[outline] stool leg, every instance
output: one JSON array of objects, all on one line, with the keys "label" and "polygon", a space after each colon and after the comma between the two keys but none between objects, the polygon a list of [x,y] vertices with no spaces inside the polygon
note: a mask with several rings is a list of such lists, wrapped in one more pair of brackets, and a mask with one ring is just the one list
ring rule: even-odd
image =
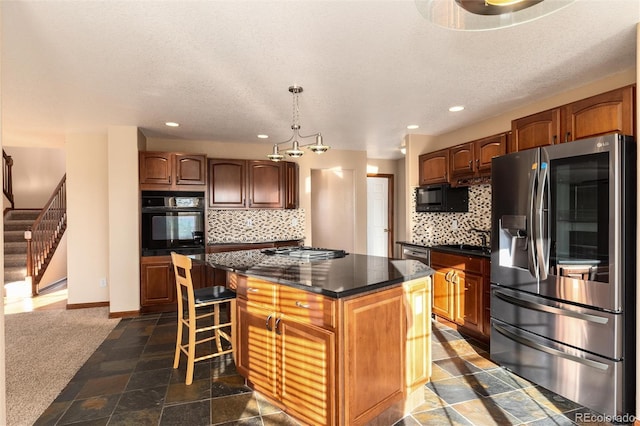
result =
[{"label": "stool leg", "polygon": [[182,319],[182,315],[179,311],[178,316],[178,321],[177,332],[176,345],[173,368],[175,369],[178,368],[181,350],[183,327]]},{"label": "stool leg", "polygon": [[189,334],[188,341],[188,347],[187,351],[188,355],[187,360],[186,385],[191,385],[193,380],[193,376],[194,368],[196,331],[196,326],[195,313],[192,315],[191,313],[192,309],[190,309],[190,313],[188,321]]},{"label": "stool leg", "polygon": [[[220,306],[221,305],[218,304],[214,305],[214,324],[215,326],[219,326],[220,322]],[[216,328],[214,331],[215,335],[215,339],[218,352],[222,352],[222,346],[221,342],[219,329]]]}]

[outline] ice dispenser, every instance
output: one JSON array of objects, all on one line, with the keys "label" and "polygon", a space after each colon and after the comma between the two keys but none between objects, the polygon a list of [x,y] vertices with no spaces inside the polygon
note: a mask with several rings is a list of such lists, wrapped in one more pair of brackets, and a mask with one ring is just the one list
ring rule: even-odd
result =
[{"label": "ice dispenser", "polygon": [[522,268],[528,270],[528,245],[526,216],[522,215],[504,215],[500,218],[499,241],[499,262],[501,266]]}]

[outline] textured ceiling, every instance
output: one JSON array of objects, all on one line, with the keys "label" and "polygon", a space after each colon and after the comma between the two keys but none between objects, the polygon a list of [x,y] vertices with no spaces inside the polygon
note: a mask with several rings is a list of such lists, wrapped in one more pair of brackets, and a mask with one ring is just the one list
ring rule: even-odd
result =
[{"label": "textured ceiling", "polygon": [[[2,1],[2,128],[4,145],[61,144],[67,132],[104,131],[111,125],[136,125],[148,136],[219,141],[265,143],[265,155],[272,143],[289,138],[292,115],[290,85],[297,84],[305,87],[300,99],[301,134],[322,132],[326,144],[342,149],[366,150],[371,158],[396,158],[408,123],[421,126],[412,133],[437,135],[633,67],[636,60],[636,23],[640,21],[639,0],[579,0],[554,14],[515,27],[483,32],[453,31],[431,24],[421,14],[413,1],[6,1]],[[455,114],[448,111],[450,105],[465,104],[465,111]],[[164,126],[165,121],[178,121],[182,126],[174,129]],[[261,142],[255,135],[266,132],[271,138]]]}]

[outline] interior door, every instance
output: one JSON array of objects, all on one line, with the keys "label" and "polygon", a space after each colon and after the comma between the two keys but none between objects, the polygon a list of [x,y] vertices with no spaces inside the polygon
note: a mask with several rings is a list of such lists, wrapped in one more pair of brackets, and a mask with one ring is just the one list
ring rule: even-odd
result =
[{"label": "interior door", "polygon": [[389,207],[390,202],[389,195],[389,178],[380,176],[369,176],[367,179],[367,255],[388,257],[390,252],[389,246],[392,239],[392,230],[390,222]]}]

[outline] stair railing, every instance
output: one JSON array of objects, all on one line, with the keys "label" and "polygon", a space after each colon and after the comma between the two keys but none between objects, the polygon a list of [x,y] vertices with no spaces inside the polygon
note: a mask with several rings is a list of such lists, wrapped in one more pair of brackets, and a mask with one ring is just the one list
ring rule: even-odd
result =
[{"label": "stair railing", "polygon": [[11,156],[7,155],[3,149],[3,192],[4,194],[10,202],[11,206],[11,209],[14,209],[14,197],[12,185],[12,172],[13,160]]},{"label": "stair railing", "polygon": [[38,216],[29,230],[25,231],[25,238],[27,242],[27,280],[31,281],[32,295],[35,296],[38,294],[38,286],[46,269],[49,264],[66,228],[67,222],[66,187],[66,173],[57,186],[49,200]]}]

